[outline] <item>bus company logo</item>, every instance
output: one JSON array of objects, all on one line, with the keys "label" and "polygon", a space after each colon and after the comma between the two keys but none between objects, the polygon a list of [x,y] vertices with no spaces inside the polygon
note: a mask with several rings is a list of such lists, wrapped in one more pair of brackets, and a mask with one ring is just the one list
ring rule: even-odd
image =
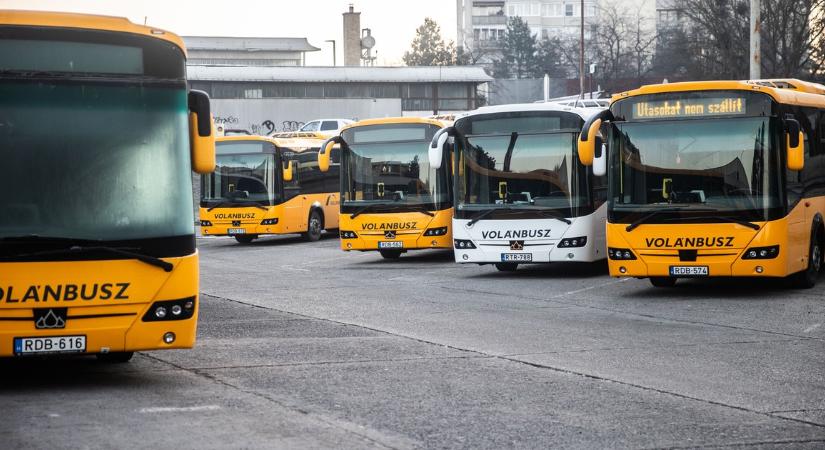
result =
[{"label": "bus company logo", "polygon": [[481,232],[482,239],[499,240],[524,239],[527,238],[549,238],[551,235],[551,229],[536,229],[532,230],[512,230],[502,231],[494,230]]},{"label": "bus company logo", "polygon": [[14,286],[0,287],[0,302],[9,304],[14,303],[25,303],[30,301],[36,303],[105,300],[129,300],[128,290],[131,283],[94,283],[89,284],[37,285],[17,288]]},{"label": "bus company logo", "polygon": [[519,251],[524,250],[524,241],[510,241],[510,250],[514,250]]},{"label": "bus company logo", "polygon": [[391,230],[387,230],[389,231],[385,231],[384,236],[387,239],[395,239],[396,237],[396,232]]},{"label": "bus company logo", "polygon": [[50,309],[34,308],[34,317],[35,327],[38,329],[61,329],[65,328],[68,308],[50,308]]},{"label": "bus company logo", "polygon": [[391,231],[412,230],[416,229],[417,222],[405,222],[401,223],[383,223],[379,224],[373,223],[368,223],[362,224],[362,230],[371,231]]},{"label": "bus company logo", "polygon": [[648,248],[688,247],[696,248],[697,247],[711,248],[716,247],[724,247],[729,248],[734,247],[734,237],[680,237],[675,239],[669,238],[645,238],[645,242]]},{"label": "bus company logo", "polygon": [[214,219],[232,220],[255,219],[256,215],[253,213],[217,213],[213,215]]}]

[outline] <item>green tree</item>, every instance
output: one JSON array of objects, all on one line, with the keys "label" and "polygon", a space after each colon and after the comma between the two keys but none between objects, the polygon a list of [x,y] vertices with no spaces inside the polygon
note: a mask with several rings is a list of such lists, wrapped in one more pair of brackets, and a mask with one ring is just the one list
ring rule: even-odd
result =
[{"label": "green tree", "polygon": [[498,78],[525,78],[534,76],[537,70],[537,41],[526,22],[520,16],[509,17],[502,49],[502,57],[494,62],[494,75]]},{"label": "green tree", "polygon": [[425,18],[424,24],[417,28],[415,37],[412,42],[410,51],[405,52],[402,59],[409,66],[436,66],[455,65],[457,61],[457,57],[454,43],[452,41],[447,45],[441,35],[440,27],[432,18]]}]

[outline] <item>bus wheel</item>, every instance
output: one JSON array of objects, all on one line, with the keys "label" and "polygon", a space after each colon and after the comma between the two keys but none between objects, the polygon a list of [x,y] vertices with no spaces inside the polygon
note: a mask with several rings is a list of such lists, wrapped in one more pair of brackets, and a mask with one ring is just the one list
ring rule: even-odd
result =
[{"label": "bus wheel", "polygon": [[402,253],[402,251],[398,250],[379,250],[379,252],[384,259],[399,259]]},{"label": "bus wheel", "polygon": [[513,272],[517,270],[518,264],[516,263],[495,263],[495,266],[498,271],[507,272]]},{"label": "bus wheel", "polygon": [[321,216],[319,212],[315,210],[312,210],[309,216],[308,223],[308,228],[307,232],[303,234],[304,239],[309,242],[314,242],[319,240],[323,229],[323,225]]},{"label": "bus wheel", "polygon": [[663,288],[667,288],[674,287],[677,281],[677,278],[671,277],[650,277],[649,280],[653,286]]},{"label": "bus wheel", "polygon": [[815,286],[821,272],[823,261],[823,236],[819,233],[814,233],[811,238],[809,253],[809,261],[807,269],[792,276],[792,283],[794,287],[801,289],[809,289]]},{"label": "bus wheel", "polygon": [[238,236],[234,236],[237,242],[243,244],[248,244],[250,243],[258,237],[255,235],[236,235]]},{"label": "bus wheel", "polygon": [[112,352],[110,353],[102,353],[96,354],[98,361],[105,363],[125,363],[129,361],[133,356],[134,352]]}]

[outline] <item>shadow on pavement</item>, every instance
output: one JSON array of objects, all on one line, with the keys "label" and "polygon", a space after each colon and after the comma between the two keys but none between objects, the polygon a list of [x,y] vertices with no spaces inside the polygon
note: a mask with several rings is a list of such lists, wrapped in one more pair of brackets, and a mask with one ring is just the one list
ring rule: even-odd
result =
[{"label": "shadow on pavement", "polygon": [[514,280],[528,278],[584,278],[605,277],[607,280],[608,272],[607,261],[599,261],[592,263],[582,263],[564,262],[544,264],[529,264],[519,265],[517,270],[513,272],[502,272],[497,270],[493,264],[485,265],[483,268],[489,271],[484,273],[471,275],[465,278],[479,278],[483,279],[494,278],[506,280],[510,279]]}]

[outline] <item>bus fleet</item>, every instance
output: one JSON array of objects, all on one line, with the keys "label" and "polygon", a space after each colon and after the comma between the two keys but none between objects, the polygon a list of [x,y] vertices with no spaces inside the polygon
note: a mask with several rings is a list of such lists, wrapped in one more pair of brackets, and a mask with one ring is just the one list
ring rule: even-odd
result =
[{"label": "bus fleet", "polygon": [[192,199],[192,171],[201,174],[199,223],[202,236],[228,236],[246,245],[265,235],[300,234],[309,242],[320,239],[324,230],[335,231],[343,251],[374,251],[391,261],[414,249],[452,249],[456,263],[491,264],[501,271],[515,271],[520,264],[608,261],[610,276],[648,278],[655,287],[672,287],[682,278],[727,277],[785,277],[794,287],[812,288],[820,277],[825,256],[825,86],[796,80],[716,81],[652,85],[614,95],[608,107],[585,108],[549,103],[484,107],[456,118],[397,118],[364,120],[348,125],[333,137],[313,135],[216,137],[207,94],[187,88],[184,42],[172,33],[110,17],[4,10],[0,15],[0,154],[5,170],[0,189],[21,194],[0,197],[0,357],[91,353],[103,361],[126,362],[135,351],[193,347],[199,308],[198,265]]}]

